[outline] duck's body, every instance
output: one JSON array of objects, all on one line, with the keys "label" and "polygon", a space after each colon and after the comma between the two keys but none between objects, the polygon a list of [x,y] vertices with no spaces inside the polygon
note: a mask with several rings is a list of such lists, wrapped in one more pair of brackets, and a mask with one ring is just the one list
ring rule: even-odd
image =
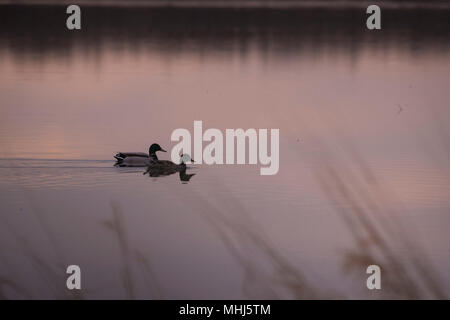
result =
[{"label": "duck's body", "polygon": [[189,157],[186,153],[185,155],[181,155],[180,164],[176,164],[171,161],[165,160],[161,160],[153,161],[149,162],[147,170],[144,174],[148,174],[153,177],[156,176],[160,176],[169,175],[178,172],[186,172],[186,162],[194,161]]},{"label": "duck's body", "polygon": [[155,169],[161,168],[169,171],[173,170],[174,172],[178,172],[183,166],[185,167],[186,166],[184,162],[180,163],[181,164],[176,164],[171,161],[167,160],[157,160],[155,161],[149,162],[149,166],[150,166]]},{"label": "duck's body", "polygon": [[116,166],[123,167],[145,167],[150,165],[153,160],[153,159],[147,156],[148,157],[134,156],[130,156],[117,161]]},{"label": "duck's body", "polygon": [[158,151],[167,152],[161,148],[158,144],[152,144],[149,149],[149,154],[144,153],[140,152],[118,152],[114,157],[117,161],[115,165],[122,167],[145,167],[150,165],[155,162],[159,162],[156,152]]}]

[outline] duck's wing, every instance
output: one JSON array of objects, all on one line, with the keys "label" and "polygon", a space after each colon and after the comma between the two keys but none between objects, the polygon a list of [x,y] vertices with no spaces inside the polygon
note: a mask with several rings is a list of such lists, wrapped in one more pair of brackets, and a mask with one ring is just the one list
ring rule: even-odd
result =
[{"label": "duck's wing", "polygon": [[135,156],[130,156],[122,159],[117,159],[117,161],[116,166],[125,167],[143,167],[148,166],[151,161],[151,159],[147,157]]},{"label": "duck's wing", "polygon": [[124,159],[128,157],[143,157],[147,158],[149,157],[148,154],[141,152],[118,152],[114,157],[117,159]]}]

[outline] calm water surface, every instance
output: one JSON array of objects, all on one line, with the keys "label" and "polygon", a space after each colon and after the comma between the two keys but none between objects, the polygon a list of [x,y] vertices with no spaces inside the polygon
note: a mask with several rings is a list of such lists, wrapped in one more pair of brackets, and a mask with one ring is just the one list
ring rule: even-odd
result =
[{"label": "calm water surface", "polygon": [[[293,10],[236,9],[84,8],[82,32],[70,32],[64,29],[65,9],[57,6],[0,6],[0,229],[0,280],[0,297],[35,298],[71,297],[65,289],[65,266],[79,264],[83,272],[81,298],[431,298],[450,297],[450,262],[448,230],[450,226],[450,107],[450,10],[384,10],[382,31],[370,32],[365,29],[365,13],[359,9],[302,8]],[[117,151],[145,151],[153,141],[171,149],[170,135],[175,128],[193,129],[193,120],[202,120],[204,128],[280,128],[280,172],[274,176],[259,176],[259,166],[191,166],[187,172],[197,174],[184,184],[177,175],[154,178],[143,175],[144,168],[113,168],[112,155]],[[383,269],[383,290],[376,292],[366,290],[366,266],[378,263]]]}]

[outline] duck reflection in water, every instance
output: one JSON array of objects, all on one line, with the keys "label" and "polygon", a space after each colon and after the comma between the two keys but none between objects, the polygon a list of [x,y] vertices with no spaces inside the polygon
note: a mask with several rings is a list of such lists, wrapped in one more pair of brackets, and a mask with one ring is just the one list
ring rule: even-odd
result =
[{"label": "duck reflection in water", "polygon": [[186,163],[193,162],[195,161],[187,154],[180,154],[180,164],[176,164],[171,161],[165,160],[161,160],[155,161],[151,163],[147,166],[147,170],[143,174],[147,174],[151,177],[158,177],[171,175],[178,172],[180,179],[183,183],[187,183],[195,174],[187,174],[186,171],[187,168]]}]

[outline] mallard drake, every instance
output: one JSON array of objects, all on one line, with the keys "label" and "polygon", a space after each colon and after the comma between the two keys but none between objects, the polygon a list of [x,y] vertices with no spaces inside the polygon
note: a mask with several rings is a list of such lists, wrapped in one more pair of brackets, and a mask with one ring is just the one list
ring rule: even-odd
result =
[{"label": "mallard drake", "polygon": [[117,161],[115,165],[122,167],[142,167],[149,166],[151,163],[159,161],[156,152],[159,151],[166,152],[159,144],[153,143],[149,148],[149,154],[141,152],[118,152],[114,157]]}]

